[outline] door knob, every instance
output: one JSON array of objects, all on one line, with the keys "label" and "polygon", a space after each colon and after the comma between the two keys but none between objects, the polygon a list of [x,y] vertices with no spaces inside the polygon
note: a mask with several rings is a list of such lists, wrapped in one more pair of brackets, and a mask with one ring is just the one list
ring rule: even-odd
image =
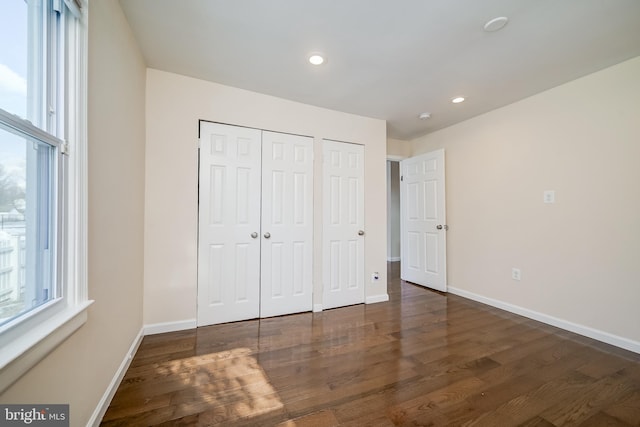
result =
[{"label": "door knob", "polygon": [[267,232],[264,234],[264,238],[269,239],[271,236],[269,232]]},{"label": "door knob", "polygon": [[438,225],[435,227],[439,230],[443,229],[443,226],[442,225]]},{"label": "door knob", "polygon": [[254,239],[258,237],[258,233],[257,232],[253,232],[252,234],[251,232],[251,237]]},{"label": "door knob", "polygon": [[359,235],[361,236],[365,234],[364,230],[359,230],[358,232],[358,236]]}]

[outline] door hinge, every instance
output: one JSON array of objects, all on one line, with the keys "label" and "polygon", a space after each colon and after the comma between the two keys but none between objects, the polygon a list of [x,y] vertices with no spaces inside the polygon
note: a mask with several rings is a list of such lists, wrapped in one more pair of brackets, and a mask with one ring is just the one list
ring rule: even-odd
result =
[{"label": "door hinge", "polygon": [[63,0],[52,0],[51,5],[52,5],[52,9],[53,11],[58,13],[58,14],[62,13],[63,7]]},{"label": "door hinge", "polygon": [[401,174],[401,181],[403,181],[403,176]]}]

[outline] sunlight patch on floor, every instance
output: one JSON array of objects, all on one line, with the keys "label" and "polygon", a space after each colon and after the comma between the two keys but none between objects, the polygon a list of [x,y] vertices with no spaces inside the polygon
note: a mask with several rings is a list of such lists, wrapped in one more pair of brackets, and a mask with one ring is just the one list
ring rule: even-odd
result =
[{"label": "sunlight patch on floor", "polygon": [[200,413],[199,422],[217,422],[250,417],[283,408],[283,404],[264,371],[248,348],[237,348],[231,350],[186,358],[158,364],[156,368],[157,374],[174,380],[178,379],[185,385],[182,389],[172,392],[171,405],[175,405],[180,412],[196,414]]}]

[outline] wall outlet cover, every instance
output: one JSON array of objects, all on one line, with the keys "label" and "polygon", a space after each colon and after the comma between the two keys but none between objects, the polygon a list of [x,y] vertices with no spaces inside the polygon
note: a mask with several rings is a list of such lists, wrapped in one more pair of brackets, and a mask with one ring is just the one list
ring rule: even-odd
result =
[{"label": "wall outlet cover", "polygon": [[512,268],[512,279],[515,280],[520,281],[521,279],[521,270],[517,268]]},{"label": "wall outlet cover", "polygon": [[543,200],[545,204],[551,204],[555,203],[555,191],[553,190],[545,190],[543,193]]}]

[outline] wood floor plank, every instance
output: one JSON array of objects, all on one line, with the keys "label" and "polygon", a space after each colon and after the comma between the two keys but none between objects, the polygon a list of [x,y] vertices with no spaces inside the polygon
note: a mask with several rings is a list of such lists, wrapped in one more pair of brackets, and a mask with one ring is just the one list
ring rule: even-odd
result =
[{"label": "wood floor plank", "polygon": [[533,427],[568,426],[640,426],[640,355],[623,350],[457,296],[432,291],[400,280],[398,263],[389,263],[389,302],[219,325],[145,337],[101,422],[105,426],[355,426],[522,426]]},{"label": "wood floor plank", "polygon": [[639,387],[620,373],[614,373],[582,388],[580,392],[568,397],[550,407],[539,415],[545,419],[556,425],[571,426],[577,426],[607,407],[632,395]]},{"label": "wood floor plank", "polygon": [[485,385],[481,380],[476,377],[469,377],[436,390],[432,392],[411,400],[404,402],[389,409],[388,413],[394,424],[401,425],[412,423],[419,425],[429,425],[442,412],[433,410],[438,409],[445,408],[463,400],[473,392],[480,389]]},{"label": "wood floor plank", "polygon": [[580,427],[630,427],[630,425],[620,420],[605,413],[599,412],[592,416],[582,423],[579,423]]},{"label": "wood floor plank", "polygon": [[361,396],[357,399],[350,399],[340,403],[337,402],[334,410],[338,419],[342,422],[349,422],[370,417],[372,413],[380,414],[380,408],[385,408],[385,413],[389,412],[394,407],[405,402],[417,399],[433,391],[446,387],[453,382],[463,381],[471,376],[469,372],[460,371],[451,375],[429,378],[418,376],[412,377],[405,381],[401,381],[365,396]]},{"label": "wood floor plank", "polygon": [[321,411],[302,416],[295,419],[280,423],[276,427],[332,427],[337,426],[340,424],[331,410],[323,410]]},{"label": "wood floor plank", "polygon": [[640,425],[640,391],[636,391],[624,399],[622,399],[604,410],[605,413],[630,425],[636,426]]},{"label": "wood floor plank", "polygon": [[302,414],[306,412],[310,409],[315,410],[319,410],[335,406],[352,399],[354,395],[363,396],[370,394],[376,393],[386,388],[393,386],[402,381],[416,378],[416,374],[410,369],[392,372],[373,377],[366,377],[357,384],[351,384],[338,388],[332,389],[326,393],[316,393],[301,400],[296,396],[285,401],[286,405],[290,412],[297,414]]},{"label": "wood floor plank", "polygon": [[634,364],[632,361],[623,359],[611,358],[610,354],[597,352],[595,356],[590,358],[584,365],[579,368],[579,371],[595,379],[599,379],[612,374],[626,368],[632,368]]},{"label": "wood floor plank", "polygon": [[591,383],[592,379],[584,375],[574,372],[570,372],[560,378],[545,383],[531,391],[515,397],[493,410],[486,412],[480,416],[464,424],[465,426],[488,425],[519,425],[534,417],[564,398],[576,393],[587,384]]},{"label": "wood floor plank", "polygon": [[556,427],[548,421],[540,417],[537,416],[519,425],[518,427]]}]

